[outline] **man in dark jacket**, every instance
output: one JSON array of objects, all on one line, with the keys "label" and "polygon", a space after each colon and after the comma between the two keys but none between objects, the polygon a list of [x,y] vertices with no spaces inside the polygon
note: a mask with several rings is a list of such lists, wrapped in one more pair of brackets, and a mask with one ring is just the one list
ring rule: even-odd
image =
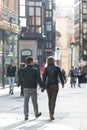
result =
[{"label": "man in dark jacket", "polygon": [[41,114],[41,112],[38,112],[38,108],[37,97],[37,83],[39,83],[40,87],[42,87],[42,83],[38,69],[34,67],[34,62],[32,57],[29,57],[26,59],[27,65],[23,70],[22,76],[23,80],[24,88],[24,110],[25,120],[28,120],[28,110],[29,112],[28,108],[28,104],[30,96],[31,96],[32,101],[34,108],[35,117],[39,117]]},{"label": "man in dark jacket", "polygon": [[13,61],[12,60],[10,64],[7,68],[7,76],[9,81],[9,85],[10,89],[9,94],[13,95],[14,87],[15,77],[16,69],[16,65],[15,67]]}]

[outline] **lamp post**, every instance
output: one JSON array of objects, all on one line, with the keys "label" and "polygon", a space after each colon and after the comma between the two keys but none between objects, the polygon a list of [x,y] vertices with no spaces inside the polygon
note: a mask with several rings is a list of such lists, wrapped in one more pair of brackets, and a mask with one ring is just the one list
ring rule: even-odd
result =
[{"label": "lamp post", "polygon": [[60,55],[60,49],[61,48],[57,47],[55,49],[55,60],[57,61],[57,65],[59,65]]},{"label": "lamp post", "polygon": [[71,49],[71,68],[73,65],[73,48],[74,44],[73,41],[70,45]]}]

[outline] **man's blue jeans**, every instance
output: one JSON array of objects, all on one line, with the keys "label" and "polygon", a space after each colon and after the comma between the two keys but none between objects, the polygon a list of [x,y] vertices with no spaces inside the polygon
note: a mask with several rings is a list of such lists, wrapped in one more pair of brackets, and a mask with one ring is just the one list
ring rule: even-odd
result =
[{"label": "man's blue jeans", "polygon": [[24,112],[25,118],[28,118],[29,108],[29,100],[31,95],[31,97],[34,109],[35,116],[39,115],[38,114],[38,109],[37,96],[37,90],[35,89],[28,88],[24,88]]},{"label": "man's blue jeans", "polygon": [[10,93],[13,93],[14,89],[15,77],[8,77],[9,85],[10,89]]}]

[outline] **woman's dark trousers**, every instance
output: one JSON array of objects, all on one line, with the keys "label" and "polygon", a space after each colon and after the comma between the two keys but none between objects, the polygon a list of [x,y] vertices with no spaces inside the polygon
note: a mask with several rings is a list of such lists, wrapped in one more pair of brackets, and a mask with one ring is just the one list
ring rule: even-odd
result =
[{"label": "woman's dark trousers", "polygon": [[51,88],[47,89],[48,101],[49,110],[49,114],[52,114],[53,116],[54,113],[56,101],[57,95],[59,90],[59,86],[54,84],[50,85],[50,87]]}]

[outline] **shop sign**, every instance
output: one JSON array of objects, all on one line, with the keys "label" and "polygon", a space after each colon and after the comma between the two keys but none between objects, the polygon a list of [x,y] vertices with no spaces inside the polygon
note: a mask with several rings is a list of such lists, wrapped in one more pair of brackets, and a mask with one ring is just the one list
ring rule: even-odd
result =
[{"label": "shop sign", "polygon": [[27,56],[25,55],[30,56],[32,55],[32,51],[27,49],[23,50],[22,49],[21,55],[23,56]]}]

